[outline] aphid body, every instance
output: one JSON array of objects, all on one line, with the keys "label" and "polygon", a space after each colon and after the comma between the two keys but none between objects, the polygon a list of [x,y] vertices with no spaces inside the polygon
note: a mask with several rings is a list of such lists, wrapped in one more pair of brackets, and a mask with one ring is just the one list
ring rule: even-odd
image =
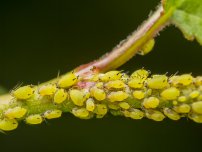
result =
[{"label": "aphid body", "polygon": [[16,129],[18,126],[18,122],[14,119],[9,119],[3,118],[5,119],[0,119],[0,130],[6,131],[10,131]]},{"label": "aphid body", "polygon": [[49,119],[53,119],[61,117],[62,113],[62,111],[60,110],[48,110],[50,111],[46,111],[44,114],[44,118]]},{"label": "aphid body", "polygon": [[35,114],[28,116],[25,120],[27,124],[36,125],[37,124],[41,124],[43,120],[42,116],[38,114]]},{"label": "aphid body", "polygon": [[13,96],[18,99],[21,100],[25,100],[31,98],[31,97],[34,93],[34,88],[28,85],[29,86],[24,86],[17,89],[18,90],[13,91]]},{"label": "aphid body", "polygon": [[68,94],[67,93],[64,89],[59,89],[59,91],[58,89],[54,95],[54,99],[53,99],[55,103],[59,104],[63,102],[67,99]]},{"label": "aphid body", "polygon": [[112,92],[108,95],[108,99],[112,102],[118,101],[122,101],[128,98],[129,95],[125,92],[123,91],[118,91],[116,92]]},{"label": "aphid body", "polygon": [[27,109],[20,107],[14,107],[16,108],[11,108],[5,111],[5,113],[4,113],[7,118],[12,119],[17,118],[21,118],[26,114],[27,110]]},{"label": "aphid body", "polygon": [[72,86],[77,83],[78,78],[74,72],[71,72],[67,74],[61,78],[58,82],[58,86],[62,88],[67,88]]},{"label": "aphid body", "polygon": [[42,97],[43,96],[48,96],[53,95],[56,91],[57,89],[55,84],[47,84],[49,85],[45,85],[41,87],[40,86],[39,93]]},{"label": "aphid body", "polygon": [[147,79],[147,84],[149,88],[154,89],[162,89],[168,86],[168,81],[167,83],[168,79],[166,75],[153,75],[152,77]]}]

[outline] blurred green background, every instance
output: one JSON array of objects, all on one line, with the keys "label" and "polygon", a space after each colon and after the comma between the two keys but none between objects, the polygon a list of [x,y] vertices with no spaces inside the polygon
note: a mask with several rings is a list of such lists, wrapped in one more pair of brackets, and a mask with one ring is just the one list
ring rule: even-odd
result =
[{"label": "blurred green background", "polygon": [[[0,0],[0,85],[10,90],[16,85],[23,82],[23,84],[37,84],[48,80],[57,76],[58,70],[61,73],[67,72],[77,66],[88,62],[99,57],[111,49],[135,29],[147,18],[149,13],[158,5],[159,0],[143,0],[139,1],[131,0],[71,0],[21,0],[17,1],[13,0]],[[155,122],[145,119],[138,121],[131,120],[125,118],[108,116],[103,119],[82,120],[75,118],[69,114],[66,114],[60,119],[49,121],[38,126],[29,126],[21,123],[18,129],[5,135],[0,133],[0,151],[50,151],[66,152],[69,151],[92,151],[101,152],[114,151],[118,152],[145,151],[160,151],[167,152],[182,151],[192,151],[201,149],[202,125],[194,123],[192,121],[185,119],[175,122],[168,120],[161,122]],[[138,68],[144,67],[152,71],[152,73],[167,73],[172,74],[178,71],[181,73],[193,73],[193,75],[202,75],[202,62],[201,64],[202,48],[195,42],[189,42],[183,38],[182,33],[173,27],[170,27],[160,33],[160,37],[156,38],[156,45],[154,51],[145,57],[137,56],[119,69],[131,72]]]}]

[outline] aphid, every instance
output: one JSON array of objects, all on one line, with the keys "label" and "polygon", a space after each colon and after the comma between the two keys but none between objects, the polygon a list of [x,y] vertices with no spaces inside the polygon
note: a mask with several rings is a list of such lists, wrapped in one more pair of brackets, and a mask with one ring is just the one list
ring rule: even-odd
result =
[{"label": "aphid", "polygon": [[183,104],[176,106],[173,108],[177,113],[189,113],[191,108],[190,107],[188,104],[183,103]]},{"label": "aphid", "polygon": [[101,101],[105,99],[106,99],[106,94],[103,89],[100,89],[96,87],[92,87],[94,88],[91,88],[90,93],[91,91],[91,94],[96,100]]},{"label": "aphid", "polygon": [[49,119],[53,119],[61,117],[62,113],[62,111],[60,110],[49,110],[44,113],[44,118]]},{"label": "aphid", "polygon": [[196,86],[201,86],[202,84],[202,76],[199,76],[194,79],[194,84],[195,82]]},{"label": "aphid", "polygon": [[70,97],[74,104],[78,106],[83,106],[85,99],[86,101],[85,93],[81,90],[72,89],[71,91],[70,89]]},{"label": "aphid", "polygon": [[0,119],[0,130],[6,131],[10,131],[16,129],[18,126],[18,122],[14,119],[9,119],[3,118],[5,119]]},{"label": "aphid", "polygon": [[139,89],[143,88],[144,84],[144,80],[140,78],[134,78],[130,80],[129,79],[128,86],[135,89]]},{"label": "aphid", "polygon": [[143,99],[145,97],[145,93],[142,91],[137,91],[139,90],[133,92],[134,99],[135,98],[140,100]]},{"label": "aphid", "polygon": [[177,86],[181,85],[186,86],[190,85],[193,81],[193,77],[189,74],[184,74],[180,76],[173,76],[169,79],[171,83],[171,85],[176,86]]},{"label": "aphid", "polygon": [[146,113],[146,117],[155,121],[162,121],[165,117],[160,111],[154,110],[147,110]]},{"label": "aphid", "polygon": [[144,114],[141,110],[137,109],[131,109],[133,110],[129,113],[129,117],[133,119],[142,119],[144,116]]},{"label": "aphid", "polygon": [[148,73],[150,72],[144,69],[140,69],[138,70],[137,70],[131,74],[130,78],[132,79],[137,78],[142,79],[142,81],[146,80],[150,73]]},{"label": "aphid", "polygon": [[130,112],[128,110],[124,110],[123,112],[122,110],[123,115],[126,117],[130,117]]},{"label": "aphid", "polygon": [[110,81],[107,83],[105,85],[106,88],[110,89],[114,88],[112,89],[120,89],[125,87],[125,83],[120,80],[113,80],[115,81]]},{"label": "aphid", "polygon": [[89,110],[88,112],[85,108],[81,108],[77,109],[79,108],[74,108],[72,111],[73,115],[79,118],[83,119],[88,118],[89,114]]},{"label": "aphid", "polygon": [[190,119],[192,119],[194,122],[198,123],[202,123],[202,115],[197,114],[193,113],[188,115]]},{"label": "aphid", "polygon": [[150,98],[146,98],[143,102],[143,106],[146,108],[154,108],[158,107],[159,103],[160,102],[158,98],[154,97],[148,97]]},{"label": "aphid", "polygon": [[26,114],[27,110],[27,109],[20,107],[14,107],[16,108],[11,108],[5,111],[4,115],[8,118],[11,119],[17,118],[21,118]]},{"label": "aphid", "polygon": [[174,106],[178,105],[178,102],[175,100],[173,100],[172,103]]},{"label": "aphid", "polygon": [[194,91],[192,91],[189,95],[189,97],[193,99],[196,98],[200,95],[200,92],[196,90]]},{"label": "aphid", "polygon": [[119,103],[119,105],[121,108],[126,110],[130,108],[130,105],[126,102],[123,102]]},{"label": "aphid", "polygon": [[122,73],[121,79],[119,79],[125,83],[129,80],[129,76],[125,73]]},{"label": "aphid", "polygon": [[72,86],[76,84],[78,80],[78,78],[74,72],[69,72],[71,73],[68,73],[61,78],[58,82],[58,86],[62,88],[67,88]]},{"label": "aphid", "polygon": [[111,101],[109,102],[122,101],[128,98],[129,95],[126,93],[122,91],[118,91],[116,92],[112,92],[108,95],[108,99]]},{"label": "aphid", "polygon": [[122,79],[121,78],[122,75],[120,71],[110,71],[100,76],[100,80],[104,82],[106,82],[116,80]]},{"label": "aphid", "polygon": [[55,84],[47,84],[49,85],[45,85],[41,87],[40,86],[39,93],[41,96],[46,96],[53,95],[56,91],[57,89]]},{"label": "aphid", "polygon": [[147,79],[147,84],[149,88],[154,89],[162,89],[168,86],[168,79],[166,75],[153,75],[152,77]]},{"label": "aphid", "polygon": [[180,94],[180,92],[177,88],[173,87],[166,89],[161,92],[161,97],[166,100],[173,100],[177,99],[177,98]]},{"label": "aphid", "polygon": [[66,91],[63,89],[59,89],[59,91],[58,89],[54,95],[54,97],[53,101],[57,104],[59,104],[63,102],[67,99],[68,95]]},{"label": "aphid", "polygon": [[155,40],[154,39],[150,39],[141,49],[138,53],[138,54],[143,55],[145,55],[152,51],[153,48],[155,44]]},{"label": "aphid", "polygon": [[87,110],[92,112],[92,110],[93,112],[95,108],[95,104],[93,99],[91,98],[89,98],[86,102],[86,108]]},{"label": "aphid", "polygon": [[178,97],[178,99],[179,102],[183,102],[187,101],[187,97],[185,96],[182,96]]},{"label": "aphid", "polygon": [[13,91],[13,96],[18,99],[21,100],[25,100],[31,98],[34,93],[34,88],[32,86],[28,85],[29,86],[24,86],[17,89],[18,90]]},{"label": "aphid", "polygon": [[98,115],[102,115],[102,116],[106,114],[108,110],[106,105],[104,104],[98,104],[97,103],[96,108],[94,112]]},{"label": "aphid", "polygon": [[103,88],[104,84],[103,82],[98,82],[98,84],[97,82],[95,86],[100,89]]},{"label": "aphid", "polygon": [[201,101],[202,99],[202,95],[199,95],[197,98],[197,100]]},{"label": "aphid", "polygon": [[166,116],[172,120],[179,120],[180,119],[180,115],[176,112],[171,109],[167,108],[164,108],[163,111]]},{"label": "aphid", "polygon": [[110,103],[109,102],[108,107],[111,109],[116,110],[120,109],[119,105],[118,104]]},{"label": "aphid", "polygon": [[42,116],[38,114],[35,114],[28,116],[25,120],[27,124],[36,125],[37,124],[41,124],[43,120]]},{"label": "aphid", "polygon": [[200,114],[202,114],[202,101],[198,101],[193,103],[192,104],[192,108],[193,112]]}]

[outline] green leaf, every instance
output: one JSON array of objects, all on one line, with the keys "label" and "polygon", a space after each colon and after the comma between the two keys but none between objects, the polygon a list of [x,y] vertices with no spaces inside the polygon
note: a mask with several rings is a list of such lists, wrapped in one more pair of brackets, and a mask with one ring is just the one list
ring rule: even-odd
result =
[{"label": "green leaf", "polygon": [[196,39],[202,46],[202,0],[164,0],[163,3],[165,11],[167,12],[172,9],[173,9],[173,14],[171,17],[171,23],[172,23],[178,27],[183,33],[186,39],[187,38],[188,40],[192,40]]}]

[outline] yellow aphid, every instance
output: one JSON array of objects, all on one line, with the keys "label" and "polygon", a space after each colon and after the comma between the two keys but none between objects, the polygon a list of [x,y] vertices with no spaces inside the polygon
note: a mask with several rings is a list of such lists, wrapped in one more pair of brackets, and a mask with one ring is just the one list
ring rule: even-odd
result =
[{"label": "yellow aphid", "polygon": [[86,102],[86,108],[87,110],[92,112],[92,110],[93,112],[95,108],[95,104],[93,99],[91,98],[89,98]]},{"label": "yellow aphid", "polygon": [[109,109],[117,110],[120,109],[119,105],[117,104],[109,103],[108,105]]},{"label": "yellow aphid", "polygon": [[161,97],[166,100],[173,100],[177,99],[177,98],[180,94],[180,92],[177,88],[173,87],[166,89],[161,92]]},{"label": "yellow aphid", "polygon": [[98,88],[103,88],[104,84],[103,82],[98,82],[98,84],[97,82],[95,86]]},{"label": "yellow aphid", "polygon": [[185,96],[182,96],[178,97],[178,99],[179,102],[183,102],[187,101],[187,97]]},{"label": "yellow aphid", "polygon": [[128,86],[135,89],[139,89],[143,88],[144,84],[144,80],[143,80],[140,78],[135,78],[131,79],[128,83]]},{"label": "yellow aphid", "polygon": [[198,123],[202,123],[202,115],[196,114],[193,113],[193,114],[188,115],[190,119],[191,119],[195,122]]},{"label": "yellow aphid", "polygon": [[125,73],[122,73],[121,79],[119,79],[125,83],[129,80],[129,76]]},{"label": "yellow aphid", "polygon": [[175,100],[173,100],[172,103],[174,106],[178,105],[178,102]]},{"label": "yellow aphid", "polygon": [[66,91],[63,89],[59,89],[59,91],[58,89],[54,95],[54,97],[53,101],[58,104],[62,103],[63,102],[67,99],[68,95]]},{"label": "yellow aphid", "polygon": [[129,117],[133,119],[142,119],[144,117],[144,113],[140,110],[138,109],[134,109],[129,113]]},{"label": "yellow aphid", "polygon": [[61,117],[62,113],[62,111],[60,110],[48,110],[50,111],[46,111],[44,114],[44,118],[49,119],[53,119]]},{"label": "yellow aphid", "polygon": [[177,113],[189,113],[191,108],[190,107],[188,104],[180,104],[182,105],[175,106],[174,109]]},{"label": "yellow aphid", "polygon": [[110,71],[100,76],[100,80],[104,82],[106,82],[116,80],[122,79],[121,78],[122,75],[120,71]]},{"label": "yellow aphid", "polygon": [[72,90],[70,90],[70,97],[74,104],[78,106],[83,106],[85,100],[86,100],[85,94],[82,90],[78,90],[74,89]]},{"label": "yellow aphid", "polygon": [[24,86],[17,89],[18,90],[13,91],[13,96],[18,99],[25,100],[30,98],[34,93],[34,88],[30,86]]},{"label": "yellow aphid", "polygon": [[146,98],[143,102],[143,106],[146,108],[154,108],[158,107],[159,103],[160,102],[158,98],[154,97],[148,97],[150,98]]},{"label": "yellow aphid", "polygon": [[8,118],[11,119],[17,118],[21,118],[26,114],[27,110],[27,109],[20,107],[14,107],[16,108],[11,108],[5,111],[4,115]]},{"label": "yellow aphid", "polygon": [[200,94],[197,98],[197,100],[201,101],[202,99],[202,95]]},{"label": "yellow aphid", "polygon": [[184,74],[180,76],[174,76],[170,78],[170,81],[172,85],[176,86],[181,85],[185,86],[190,85],[193,81],[193,77],[189,74]]},{"label": "yellow aphid", "polygon": [[154,39],[150,39],[142,48],[139,52],[140,55],[145,55],[152,51],[153,48],[155,44],[155,40]]},{"label": "yellow aphid", "polygon": [[38,114],[35,114],[28,116],[25,120],[27,124],[33,124],[31,125],[41,124],[43,120],[42,116]]},{"label": "yellow aphid", "polygon": [[132,73],[130,77],[132,78],[130,79],[138,78],[144,80],[142,81],[146,80],[149,75],[149,72],[147,70],[143,69],[138,69],[140,70],[136,70],[136,71]]},{"label": "yellow aphid", "polygon": [[171,109],[167,108],[164,108],[163,111],[166,116],[172,120],[179,120],[180,119],[180,115],[176,112]]},{"label": "yellow aphid", "polygon": [[108,95],[108,99],[112,102],[118,101],[122,101],[128,98],[129,95],[125,92],[121,91],[116,91],[118,92],[112,92]]},{"label": "yellow aphid", "polygon": [[41,87],[40,86],[39,93],[41,96],[46,96],[53,95],[56,91],[57,89],[55,84],[47,84],[49,85],[45,85]]},{"label": "yellow aphid", "polygon": [[194,91],[192,91],[189,95],[189,97],[193,99],[196,98],[200,95],[200,92],[196,90]]},{"label": "yellow aphid", "polygon": [[105,99],[106,99],[106,94],[104,90],[102,89],[96,88],[98,87],[93,87],[93,89],[92,87],[90,91],[91,93],[91,94],[96,100],[101,101]]},{"label": "yellow aphid", "polygon": [[106,114],[108,110],[106,105],[104,104],[97,104],[96,106],[95,113],[98,115],[105,115]]},{"label": "yellow aphid", "polygon": [[125,83],[120,80],[113,80],[115,81],[110,81],[107,83],[105,85],[106,88],[110,89],[114,88],[112,89],[120,89],[125,87]]},{"label": "yellow aphid", "polygon": [[145,112],[147,113],[146,114],[147,118],[151,119],[155,121],[162,121],[165,117],[162,113],[156,110],[149,110]]},{"label": "yellow aphid", "polygon": [[133,92],[134,99],[135,98],[140,100],[143,99],[145,97],[145,93],[142,91],[137,91],[139,90]]},{"label": "yellow aphid", "polygon": [[79,108],[81,109],[75,108],[72,110],[73,115],[79,118],[84,119],[88,117],[89,115],[89,111],[88,111],[84,108]]},{"label": "yellow aphid", "polygon": [[196,86],[201,86],[202,84],[202,76],[199,76],[194,79],[194,84],[195,82]]},{"label": "yellow aphid", "polygon": [[130,108],[130,105],[126,102],[121,102],[120,104],[119,102],[119,106],[123,109],[127,109],[126,110]]},{"label": "yellow aphid", "polygon": [[9,119],[3,118],[5,119],[0,119],[0,130],[6,131],[10,131],[16,129],[18,126],[18,122],[14,119]]},{"label": "yellow aphid", "polygon": [[93,74],[90,78],[89,80],[94,81],[92,82],[97,82],[99,79],[99,74]]},{"label": "yellow aphid", "polygon": [[130,112],[126,110],[125,110],[123,111],[122,112],[125,117],[130,117]]},{"label": "yellow aphid", "polygon": [[74,72],[71,72],[67,74],[62,77],[58,82],[58,86],[62,88],[67,88],[72,86],[77,83],[78,78]]},{"label": "yellow aphid", "polygon": [[168,79],[166,75],[153,75],[152,78],[148,78],[147,80],[147,84],[149,88],[154,89],[162,89],[168,86]]},{"label": "yellow aphid", "polygon": [[192,104],[192,108],[193,112],[200,114],[202,114],[202,101],[198,101],[193,103]]}]

